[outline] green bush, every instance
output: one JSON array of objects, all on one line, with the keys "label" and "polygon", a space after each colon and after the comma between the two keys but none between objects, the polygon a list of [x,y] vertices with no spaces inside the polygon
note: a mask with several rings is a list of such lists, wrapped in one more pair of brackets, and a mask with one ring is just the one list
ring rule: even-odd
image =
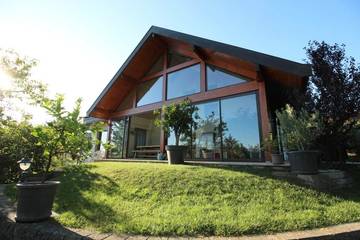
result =
[{"label": "green bush", "polygon": [[281,132],[283,137],[283,141],[285,146],[288,150],[308,150],[313,148],[315,143],[317,139],[321,134],[323,129],[323,125],[318,112],[310,113],[303,109],[297,112],[289,105],[286,105],[285,109],[276,112],[276,115],[279,120]]},{"label": "green bush", "polygon": [[24,157],[33,159],[31,167],[33,172],[39,172],[43,170],[45,165],[45,162],[42,157],[44,151],[43,147],[36,145],[36,138],[31,134],[34,128],[31,124],[26,121],[17,122],[13,120],[7,119],[0,119],[0,183],[6,183],[16,181],[19,175],[20,171],[17,161]]}]

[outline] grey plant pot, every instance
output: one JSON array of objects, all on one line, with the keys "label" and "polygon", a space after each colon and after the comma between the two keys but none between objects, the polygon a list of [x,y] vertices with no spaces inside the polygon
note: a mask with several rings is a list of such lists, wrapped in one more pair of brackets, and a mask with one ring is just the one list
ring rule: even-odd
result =
[{"label": "grey plant pot", "polygon": [[272,158],[272,163],[275,164],[283,164],[284,162],[284,157],[282,153],[278,154],[279,153],[273,153],[271,154]]},{"label": "grey plant pot", "polygon": [[287,153],[288,155],[288,159],[290,163],[290,167],[292,172],[298,174],[316,174],[318,173],[320,152],[318,151],[311,151],[307,150],[309,151],[292,151]]},{"label": "grey plant pot", "polygon": [[167,145],[166,147],[168,162],[170,164],[183,164],[184,162],[184,152],[186,151],[187,147],[188,146],[181,146],[171,145]]},{"label": "grey plant pot", "polygon": [[16,219],[17,222],[35,222],[42,221],[47,219],[51,216],[53,203],[55,197],[56,191],[60,182],[56,181],[46,181],[45,183],[37,182],[32,182],[20,183],[16,184],[18,191]]}]

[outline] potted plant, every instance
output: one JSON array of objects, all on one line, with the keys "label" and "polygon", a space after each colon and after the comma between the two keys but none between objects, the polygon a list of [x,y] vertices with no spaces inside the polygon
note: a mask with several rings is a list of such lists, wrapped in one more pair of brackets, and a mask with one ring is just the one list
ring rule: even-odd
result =
[{"label": "potted plant", "polygon": [[269,137],[265,139],[263,147],[263,150],[267,151],[271,151],[271,155],[272,163],[275,164],[283,164],[284,162],[284,158],[283,154],[280,150],[279,145],[278,138],[275,138],[271,136],[273,135],[269,135]]},{"label": "potted plant", "polygon": [[16,221],[21,222],[35,222],[45,220],[51,216],[52,208],[56,192],[60,182],[58,181],[49,180],[51,166],[55,160],[62,160],[68,157],[78,162],[81,159],[85,158],[90,151],[91,147],[91,141],[86,134],[87,126],[80,122],[79,116],[80,110],[80,102],[79,100],[72,112],[65,111],[63,107],[63,96],[57,96],[55,100],[46,99],[42,104],[47,110],[53,119],[45,125],[36,126],[32,134],[37,140],[37,145],[43,149],[42,158],[46,162],[46,166],[44,170],[40,181],[26,181],[26,179],[16,184],[18,191]]},{"label": "potted plant", "polygon": [[173,132],[175,136],[175,145],[167,145],[166,147],[168,163],[171,164],[182,164],[184,161],[184,153],[188,146],[179,146],[180,136],[190,136],[192,126],[197,123],[192,118],[198,118],[197,113],[197,107],[193,105],[189,99],[185,99],[178,103],[173,103],[169,105],[165,105],[159,110],[155,110],[154,113],[156,117],[154,123],[157,127],[161,127],[169,138],[170,132]]},{"label": "potted plant", "polygon": [[284,144],[289,151],[287,153],[288,159],[290,163],[292,172],[300,174],[316,174],[318,171],[320,152],[316,149],[315,142],[322,132],[323,127],[318,112],[310,113],[304,110],[297,112],[287,104],[284,110],[276,112],[276,115],[279,120],[281,133],[283,137]]}]

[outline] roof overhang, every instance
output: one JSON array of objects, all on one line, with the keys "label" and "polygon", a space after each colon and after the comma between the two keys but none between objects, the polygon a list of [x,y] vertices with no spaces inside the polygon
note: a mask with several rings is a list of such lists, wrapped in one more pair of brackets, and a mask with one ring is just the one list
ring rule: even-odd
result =
[{"label": "roof overhang", "polygon": [[[92,116],[100,118],[107,118],[109,111],[114,109],[115,105],[106,107],[102,106],[101,102],[106,100],[107,103],[114,101],[124,96],[119,95],[128,93],[141,77],[142,67],[146,67],[146,63],[150,63],[155,56],[168,47],[166,41],[170,40],[191,46],[192,52],[200,58],[206,60],[206,53],[213,52],[219,56],[228,56],[264,69],[265,72],[272,73],[277,73],[285,79],[290,79],[292,75],[297,79],[304,80],[311,75],[311,67],[307,64],[303,64],[277,57],[254,51],[222,43],[182,33],[154,26],[152,26],[145,35],[111,80],[103,90],[87,112],[87,116]],[[118,89],[122,89],[121,94]],[[96,114],[93,113],[96,108]]]}]

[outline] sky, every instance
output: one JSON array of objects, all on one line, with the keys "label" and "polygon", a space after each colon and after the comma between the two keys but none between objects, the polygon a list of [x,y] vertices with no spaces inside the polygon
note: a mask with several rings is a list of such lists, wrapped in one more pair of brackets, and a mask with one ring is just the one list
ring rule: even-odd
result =
[{"label": "sky", "polygon": [[[310,40],[325,41],[329,43],[344,43],[348,54],[354,57],[360,62],[360,1],[340,0],[304,0],[300,1],[288,0],[272,0],[226,1],[208,0],[154,1],[146,0],[118,1],[65,0],[57,1],[23,0],[0,0],[0,48],[5,49],[9,48],[38,60],[39,64],[33,72],[33,77],[47,83],[51,93],[64,93],[66,98],[66,105],[69,109],[77,98],[83,98],[82,115],[83,115],[143,37],[149,28],[154,25],[242,47],[299,62],[303,62],[305,58],[304,48]],[[40,123],[46,120],[46,116],[36,110],[30,109],[34,116],[34,122]],[[5,77],[0,74],[0,87],[7,86]]]}]

